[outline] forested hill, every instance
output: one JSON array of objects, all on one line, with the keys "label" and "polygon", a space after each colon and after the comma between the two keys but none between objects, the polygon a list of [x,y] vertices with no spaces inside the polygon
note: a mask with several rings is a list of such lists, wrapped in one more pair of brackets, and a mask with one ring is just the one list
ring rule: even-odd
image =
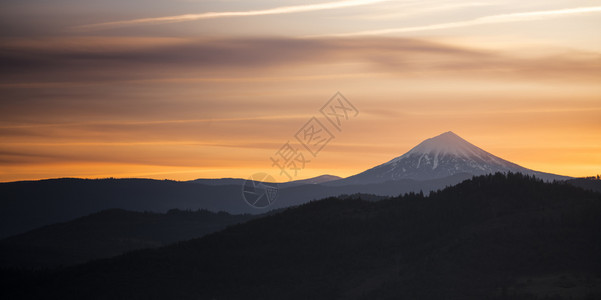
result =
[{"label": "forested hill", "polygon": [[4,299],[22,298],[161,299],[495,299],[600,299],[601,290],[601,194],[585,190],[563,183],[547,183],[519,174],[496,174],[477,177],[450,188],[429,195],[415,194],[374,202],[359,200],[330,198],[313,202],[270,216],[250,221],[201,238],[158,249],[137,251],[111,259],[98,261],[46,274],[21,274],[3,282]]},{"label": "forested hill", "polygon": [[106,258],[139,249],[160,247],[176,242],[200,237],[223,229],[228,226],[250,220],[260,216],[247,214],[241,215],[232,215],[224,212],[214,213],[206,210],[188,211],[173,209],[164,214],[148,212],[137,212],[118,209],[111,209],[96,213],[67,222],[45,226],[25,233],[0,240],[0,266],[18,268],[50,268],[87,262],[93,259]]}]

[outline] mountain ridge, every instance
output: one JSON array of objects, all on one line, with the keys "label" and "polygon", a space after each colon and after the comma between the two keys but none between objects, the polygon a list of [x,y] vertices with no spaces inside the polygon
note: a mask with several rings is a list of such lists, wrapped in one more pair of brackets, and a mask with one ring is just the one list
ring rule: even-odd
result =
[{"label": "mountain ridge", "polygon": [[[343,179],[330,175],[324,175],[308,179],[279,183],[278,199],[264,210],[249,206],[242,198],[242,185],[247,180],[236,178],[208,179],[184,181],[141,179],[76,179],[70,178],[0,183],[0,193],[5,197],[0,202],[0,238],[26,232],[41,226],[67,221],[99,211],[112,208],[139,211],[165,212],[170,209],[206,209],[214,212],[223,211],[234,214],[252,213],[257,214],[276,209],[302,204],[312,200],[344,194],[371,193],[381,196],[394,196],[404,193],[422,191],[426,193],[450,186],[476,175],[498,172],[518,172],[536,176],[546,180],[565,179],[569,177],[529,170],[495,156],[473,145],[451,132],[447,132],[436,137],[425,140],[401,156],[358,174]],[[489,162],[494,167],[484,168]]]},{"label": "mountain ridge", "polygon": [[215,213],[206,210],[188,211],[173,209],[165,213],[137,212],[120,209],[108,209],[66,222],[54,224],[38,228],[28,232],[0,240],[0,266],[4,267],[27,268],[48,268],[83,263],[93,259],[107,258],[135,250],[163,246],[176,242],[200,237],[220,230],[232,225],[253,219],[262,215],[234,215],[223,212]]}]

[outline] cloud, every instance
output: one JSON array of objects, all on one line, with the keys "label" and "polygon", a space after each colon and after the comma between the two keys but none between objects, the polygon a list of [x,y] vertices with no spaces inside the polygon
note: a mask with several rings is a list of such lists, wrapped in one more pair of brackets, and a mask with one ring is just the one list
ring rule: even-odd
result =
[{"label": "cloud", "polygon": [[[182,39],[167,43],[159,39],[155,44],[145,39],[143,46],[133,47],[123,45],[135,44],[135,38],[115,39],[98,38],[103,42],[103,47],[90,47],[76,41],[58,43],[46,40],[25,43],[21,42],[5,43],[0,54],[0,63],[4,70],[0,75],[3,83],[0,87],[13,89],[38,87],[45,88],[61,87],[53,85],[49,86],[44,82],[64,82],[65,86],[80,87],[81,97],[109,97],[103,88],[93,89],[84,85],[72,85],[78,83],[115,84],[121,82],[154,83],[232,83],[257,82],[257,78],[265,77],[264,82],[279,82],[302,74],[294,71],[299,68],[314,69],[312,75],[328,66],[343,64],[355,67],[338,73],[342,75],[384,72],[407,76],[417,71],[421,74],[447,72],[456,76],[485,75],[491,78],[497,75],[518,78],[534,76],[568,78],[572,77],[583,78],[599,76],[600,70],[598,55],[568,51],[557,55],[539,55],[522,58],[503,51],[484,51],[421,39],[382,37],[350,37],[346,38],[304,38]],[[65,98],[62,94],[45,94],[46,98],[50,97]],[[22,97],[18,94],[4,93],[8,97]],[[151,101],[152,97],[146,97],[146,101]]]},{"label": "cloud", "polygon": [[370,30],[330,35],[328,36],[339,36],[344,37],[348,36],[369,35],[379,35],[395,33],[399,33],[414,32],[436,30],[456,28],[478,25],[502,23],[536,20],[558,17],[568,15],[601,12],[601,6],[597,6],[591,7],[570,8],[554,10],[538,11],[515,13],[486,16],[465,21],[452,22],[419,26]]},{"label": "cloud", "polygon": [[[0,136],[19,140],[53,140],[58,136],[71,141],[80,139],[103,140],[107,138],[140,140],[187,139],[191,136],[201,139],[219,139],[223,136],[234,137],[250,136],[267,128],[294,129],[315,110],[306,101],[325,90],[340,86],[349,87],[364,85],[368,91],[407,79],[411,82],[422,79],[432,83],[441,79],[529,83],[539,80],[553,80],[569,87],[570,82],[595,83],[601,75],[601,62],[596,54],[565,52],[560,55],[517,57],[501,51],[484,51],[419,39],[380,37],[355,37],[351,38],[311,39],[260,38],[252,39],[185,39],[168,42],[159,39],[156,43],[146,40],[143,46],[131,47],[135,39],[101,39],[103,47],[87,47],[75,40],[60,43],[44,40],[5,44],[0,54],[0,63],[6,72],[0,73],[0,93]],[[305,75],[316,75],[305,81],[288,81]],[[216,124],[228,124],[224,131],[214,131]],[[247,123],[271,125],[258,128],[241,124]],[[369,74],[362,77],[348,77],[357,74]]]},{"label": "cloud", "polygon": [[388,9],[385,13],[369,14],[361,14],[350,18],[354,19],[377,20],[397,19],[411,16],[427,14],[431,13],[449,11],[467,8],[493,6],[496,4],[479,2],[472,2],[458,3],[454,2],[448,3],[434,3],[424,2],[412,3],[402,4],[395,9]]},{"label": "cloud", "polygon": [[[39,81],[87,81],[106,82],[124,80],[142,80],[175,75],[182,77],[186,74],[195,74],[198,78],[202,73],[213,78],[242,76],[251,71],[256,78],[258,72],[269,74],[275,69],[301,66],[320,65],[336,62],[356,62],[385,63],[383,54],[388,55],[390,62],[403,60],[411,55],[436,55],[461,56],[474,58],[482,54],[466,49],[421,40],[376,38],[360,39],[305,39],[283,38],[221,39],[188,39],[166,44],[160,40],[155,44],[149,43],[142,47],[124,47],[122,39],[112,39],[100,38],[105,44],[101,47],[88,47],[85,43],[73,42],[54,43],[48,40],[26,43],[17,42],[4,44],[4,51],[0,51],[0,63],[5,71],[0,74],[0,79],[4,79],[4,84],[14,84],[16,80],[29,83]],[[131,43],[136,38],[131,38],[125,43]]]},{"label": "cloud", "polygon": [[171,23],[220,18],[229,17],[240,17],[251,16],[272,15],[285,14],[306,12],[344,8],[367,5],[390,1],[392,0],[348,0],[346,1],[329,2],[323,3],[302,5],[281,7],[260,10],[244,11],[216,12],[209,12],[197,14],[187,14],[161,17],[147,18],[92,24],[79,26],[74,29],[80,30],[93,30],[129,26],[135,25],[154,24]]}]

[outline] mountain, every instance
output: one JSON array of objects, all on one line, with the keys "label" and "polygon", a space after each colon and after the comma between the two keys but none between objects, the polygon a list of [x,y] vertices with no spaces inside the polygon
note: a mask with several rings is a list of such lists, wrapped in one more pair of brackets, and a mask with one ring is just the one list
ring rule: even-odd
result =
[{"label": "mountain", "polygon": [[172,243],[200,237],[223,229],[231,225],[244,222],[259,217],[255,215],[233,215],[223,212],[215,213],[204,210],[192,211],[171,210],[163,214],[147,212],[136,212],[117,209],[111,209],[96,213],[67,222],[50,225],[8,238],[0,241],[0,266],[7,267],[32,268],[45,268],[69,265],[86,262],[93,259],[106,258],[114,256],[138,249],[159,247]]},{"label": "mountain", "polygon": [[565,180],[569,177],[535,171],[520,166],[493,155],[468,142],[454,133],[450,131],[432,138],[425,140],[406,153],[385,163],[360,173],[341,180],[330,182],[335,185],[366,184],[404,179],[427,180],[446,177],[458,174],[468,174],[472,176],[491,174],[498,172],[509,172],[533,175],[545,180]]},{"label": "mountain", "polygon": [[[175,208],[186,210],[206,209],[214,212],[225,211],[235,214],[254,212],[241,198],[241,185],[212,186],[188,182],[181,182],[165,180],[137,179],[84,179],[62,178],[36,181],[27,181],[0,183],[0,238],[22,233],[43,226],[61,222],[65,222],[104,210],[115,208],[140,212],[147,211],[162,213]],[[254,211],[255,215],[266,211]]]},{"label": "mountain", "polygon": [[233,214],[261,214],[271,210],[297,205],[330,196],[337,196],[343,194],[368,193],[389,196],[396,196],[402,193],[434,190],[456,184],[472,176],[465,174],[458,174],[447,178],[419,181],[409,179],[363,185],[328,186],[314,183],[302,184],[295,182],[280,184],[277,201],[265,209],[258,209],[247,204],[242,197],[242,178],[235,184],[228,180],[214,180],[212,185],[197,182],[181,182],[165,180],[137,179],[76,179],[70,178],[0,183],[0,238],[23,233],[44,226],[60,222],[65,222],[100,211],[114,208],[140,212],[146,211],[164,213],[171,209],[192,210],[205,209],[214,212],[224,211]]},{"label": "mountain", "polygon": [[419,193],[378,201],[330,198],[312,202],[269,216],[252,220],[200,238],[156,249],[142,250],[61,270],[31,273],[26,271],[0,270],[5,279],[0,284],[0,297],[4,299],[83,299],[410,299],[600,299],[601,290],[601,194],[581,189],[562,182],[549,183],[519,174],[498,174],[474,178],[428,196]]},{"label": "mountain", "polygon": [[0,183],[0,238],[22,233],[43,226],[59,222],[64,222],[107,209],[116,208],[134,211],[149,211],[162,213],[174,208],[185,210],[207,209],[214,212],[223,211],[234,214],[250,213],[255,214],[263,213],[271,209],[277,209],[305,203],[309,201],[344,194],[367,193],[384,196],[396,196],[403,193],[422,191],[426,193],[450,186],[476,175],[498,172],[519,172],[536,176],[546,180],[564,179],[568,177],[534,171],[522,167],[497,157],[469,143],[450,131],[424,141],[403,155],[383,164],[345,179],[330,175],[278,184],[277,201],[265,208],[258,209],[247,204],[242,197],[242,186],[246,180],[233,178],[215,179],[201,179],[184,182],[143,179],[99,179],[95,180],[66,178],[46,180]]},{"label": "mountain", "polygon": [[326,174],[311,178],[302,180],[290,181],[291,182],[280,183],[278,186],[281,188],[285,188],[297,186],[308,185],[313,185],[326,183],[342,179],[341,177]]},{"label": "mountain", "polygon": [[[297,186],[311,184],[320,184],[328,182],[343,179],[340,177],[326,174],[311,178],[307,179],[291,181],[283,183],[278,184],[278,187],[281,188]],[[237,185],[242,186],[247,179],[237,178],[221,178],[219,179],[196,179],[188,182],[200,183],[200,184],[221,186],[224,185]]]},{"label": "mountain", "polygon": [[571,179],[566,181],[568,183],[575,186],[580,187],[586,190],[596,191],[601,193],[601,180],[597,174],[598,177],[578,178]]}]

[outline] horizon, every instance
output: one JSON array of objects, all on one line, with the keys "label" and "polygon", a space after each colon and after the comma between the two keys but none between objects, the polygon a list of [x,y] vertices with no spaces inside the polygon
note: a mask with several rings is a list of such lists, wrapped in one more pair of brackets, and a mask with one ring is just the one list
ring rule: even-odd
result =
[{"label": "horizon", "polygon": [[[433,137],[425,139],[421,142],[403,154],[395,157],[393,159],[386,161],[355,174],[352,174],[348,176],[340,176],[332,174],[323,174],[306,178],[294,178],[288,181],[275,181],[272,183],[287,183],[296,181],[300,181],[329,176],[344,179],[361,173],[374,167],[383,165],[402,157],[409,153],[414,149],[421,145],[425,142],[433,140],[440,137],[447,136],[450,134],[454,137],[458,138],[458,140],[466,142],[472,146],[488,153],[487,151],[477,146],[470,143],[452,131],[447,131]],[[21,181],[36,181],[41,180],[64,179],[85,179],[89,180],[126,179],[160,180],[174,181],[179,182],[186,182],[198,180],[225,180],[229,179],[244,180],[249,180],[249,178],[235,177],[198,178],[179,180],[175,179],[163,178],[141,177],[114,177],[99,177],[95,178],[87,177],[63,177],[43,178],[31,180],[3,181],[2,183],[16,182]],[[570,178],[593,178],[600,175],[598,174],[591,174],[593,175],[577,177],[571,176],[566,176]],[[565,176],[564,174],[555,174],[537,170],[532,170],[555,175]],[[481,175],[473,175],[475,178]],[[263,181],[267,183],[272,181]],[[510,170],[509,173],[513,173]]]},{"label": "horizon", "polygon": [[[402,155],[426,139],[451,131],[487,152],[528,169],[573,177],[595,176],[601,169],[601,60],[601,38],[595,30],[601,27],[601,3],[592,1],[449,1],[329,0],[295,1],[135,1],[128,2],[59,0],[51,3],[37,1],[4,3],[0,13],[5,25],[0,31],[0,63],[4,66],[0,81],[0,182],[62,178],[141,178],[183,181],[205,178],[246,178],[259,171],[273,175],[277,182],[307,179],[326,174],[347,178]],[[291,178],[282,175],[271,159],[288,141],[305,153],[302,169]],[[319,149],[304,148],[297,142],[300,129],[309,124],[322,124],[331,136]],[[332,122],[322,110],[333,98],[344,102],[353,114],[346,115],[343,124]]]}]

